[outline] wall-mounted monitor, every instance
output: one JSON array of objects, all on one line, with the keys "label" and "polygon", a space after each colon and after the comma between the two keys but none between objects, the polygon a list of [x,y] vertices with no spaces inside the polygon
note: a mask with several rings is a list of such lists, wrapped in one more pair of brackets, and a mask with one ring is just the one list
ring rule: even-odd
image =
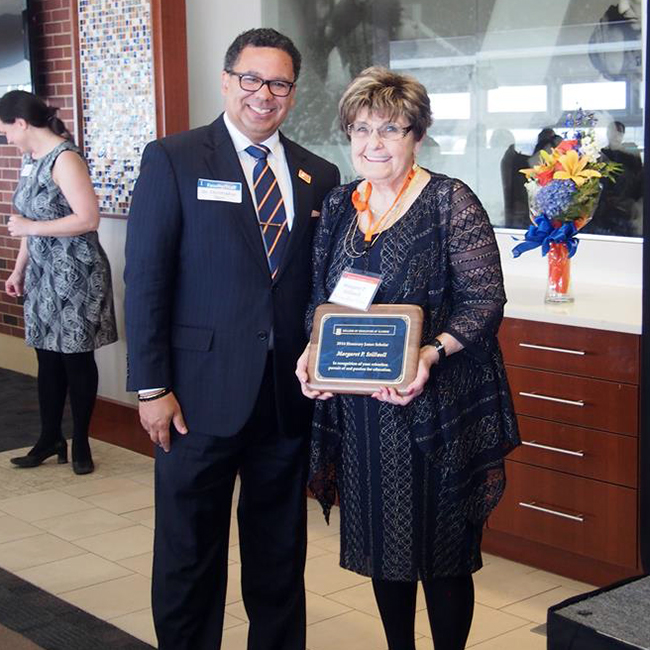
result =
[{"label": "wall-mounted monitor", "polygon": [[0,0],[0,96],[11,90],[18,89],[30,91],[34,91],[35,79],[30,33],[32,27],[29,9],[28,0]]}]

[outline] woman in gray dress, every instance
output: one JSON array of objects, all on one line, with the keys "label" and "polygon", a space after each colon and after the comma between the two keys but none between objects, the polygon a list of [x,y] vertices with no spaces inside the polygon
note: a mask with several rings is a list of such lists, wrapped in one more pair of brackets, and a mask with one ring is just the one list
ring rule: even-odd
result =
[{"label": "woman in gray dress", "polygon": [[325,200],[315,236],[313,258],[313,292],[306,325],[311,329],[315,307],[327,301],[346,268],[382,279],[374,303],[418,304],[425,312],[417,376],[404,395],[384,386],[370,396],[337,395],[308,388],[307,347],[295,370],[306,396],[317,400],[312,430],[310,486],[327,515],[338,493],[341,518],[341,566],[370,577],[390,650],[415,650],[414,629],[417,581],[422,582],[436,650],[464,649],[472,620],[474,597],[472,574],[481,567],[480,541],[484,521],[499,499],[504,489],[504,457],[518,442],[517,427],[504,367],[496,336],[506,303],[499,255],[490,221],[477,198],[462,181],[421,168],[414,162],[432,118],[427,90],[414,78],[381,68],[369,68],[352,82],[339,103],[341,125],[350,140],[352,162],[361,179],[332,190]]},{"label": "woman in gray dress", "polygon": [[78,474],[89,474],[94,468],[88,437],[88,429],[96,397],[98,376],[93,350],[117,340],[109,262],[98,241],[99,209],[85,162],[61,120],[56,117],[56,108],[50,107],[33,94],[19,90],[6,93],[0,100],[0,132],[24,154],[19,183],[14,195],[14,207],[23,216],[11,216],[8,223],[9,234],[22,240],[14,269],[4,284],[8,296],[16,298],[24,295],[25,342],[36,349],[38,361],[38,389],[42,431],[36,444],[26,456],[10,459],[18,467],[35,467],[51,456],[57,456],[59,463],[67,462],[67,444],[62,434],[61,423],[66,394],[69,394],[74,427],[72,446],[73,471]]}]

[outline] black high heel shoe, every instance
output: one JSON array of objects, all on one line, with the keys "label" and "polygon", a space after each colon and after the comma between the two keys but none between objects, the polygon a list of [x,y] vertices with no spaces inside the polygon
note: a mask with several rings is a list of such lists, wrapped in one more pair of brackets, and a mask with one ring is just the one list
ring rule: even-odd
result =
[{"label": "black high heel shoe", "polygon": [[73,472],[78,475],[83,475],[91,473],[94,471],[94,464],[89,445],[87,440],[80,443],[74,440],[73,439],[72,448],[72,464]]},{"label": "black high heel shoe", "polygon": [[14,465],[21,468],[30,468],[38,466],[44,461],[52,456],[56,455],[58,464],[63,464],[68,462],[67,453],[67,444],[65,440],[60,440],[55,443],[46,447],[39,449],[37,444],[26,456],[11,458],[10,462]]}]

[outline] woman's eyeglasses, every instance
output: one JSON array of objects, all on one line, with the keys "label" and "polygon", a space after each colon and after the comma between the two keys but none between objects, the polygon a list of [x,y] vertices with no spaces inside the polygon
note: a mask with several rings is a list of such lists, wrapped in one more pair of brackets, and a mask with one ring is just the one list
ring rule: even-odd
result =
[{"label": "woman's eyeglasses", "polygon": [[241,89],[248,92],[255,92],[259,90],[265,85],[267,85],[271,94],[278,97],[284,97],[288,96],[295,84],[294,83],[281,80],[265,80],[254,75],[248,74],[237,73],[231,70],[225,70],[229,74],[238,77]]},{"label": "woman's eyeglasses", "polygon": [[396,141],[402,139],[412,130],[413,126],[403,127],[393,123],[388,123],[376,128],[374,128],[363,122],[353,122],[347,126],[347,132],[350,137],[356,140],[365,140],[369,139],[373,131],[376,131],[378,136],[381,140],[392,141]]}]

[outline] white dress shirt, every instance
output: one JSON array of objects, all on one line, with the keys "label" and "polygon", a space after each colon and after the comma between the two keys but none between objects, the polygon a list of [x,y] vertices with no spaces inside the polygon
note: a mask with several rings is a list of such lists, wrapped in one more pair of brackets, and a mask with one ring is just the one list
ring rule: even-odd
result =
[{"label": "white dress shirt", "polygon": [[[276,177],[283,198],[288,229],[292,228],[294,217],[294,210],[293,191],[290,173],[283,146],[280,140],[278,130],[267,139],[259,144],[265,145],[270,151],[267,159],[270,167]],[[254,203],[256,206],[256,199],[253,187],[253,171],[257,160],[244,150],[254,143],[237,129],[226,113],[224,113],[224,122],[235,147],[238,156]]]}]

